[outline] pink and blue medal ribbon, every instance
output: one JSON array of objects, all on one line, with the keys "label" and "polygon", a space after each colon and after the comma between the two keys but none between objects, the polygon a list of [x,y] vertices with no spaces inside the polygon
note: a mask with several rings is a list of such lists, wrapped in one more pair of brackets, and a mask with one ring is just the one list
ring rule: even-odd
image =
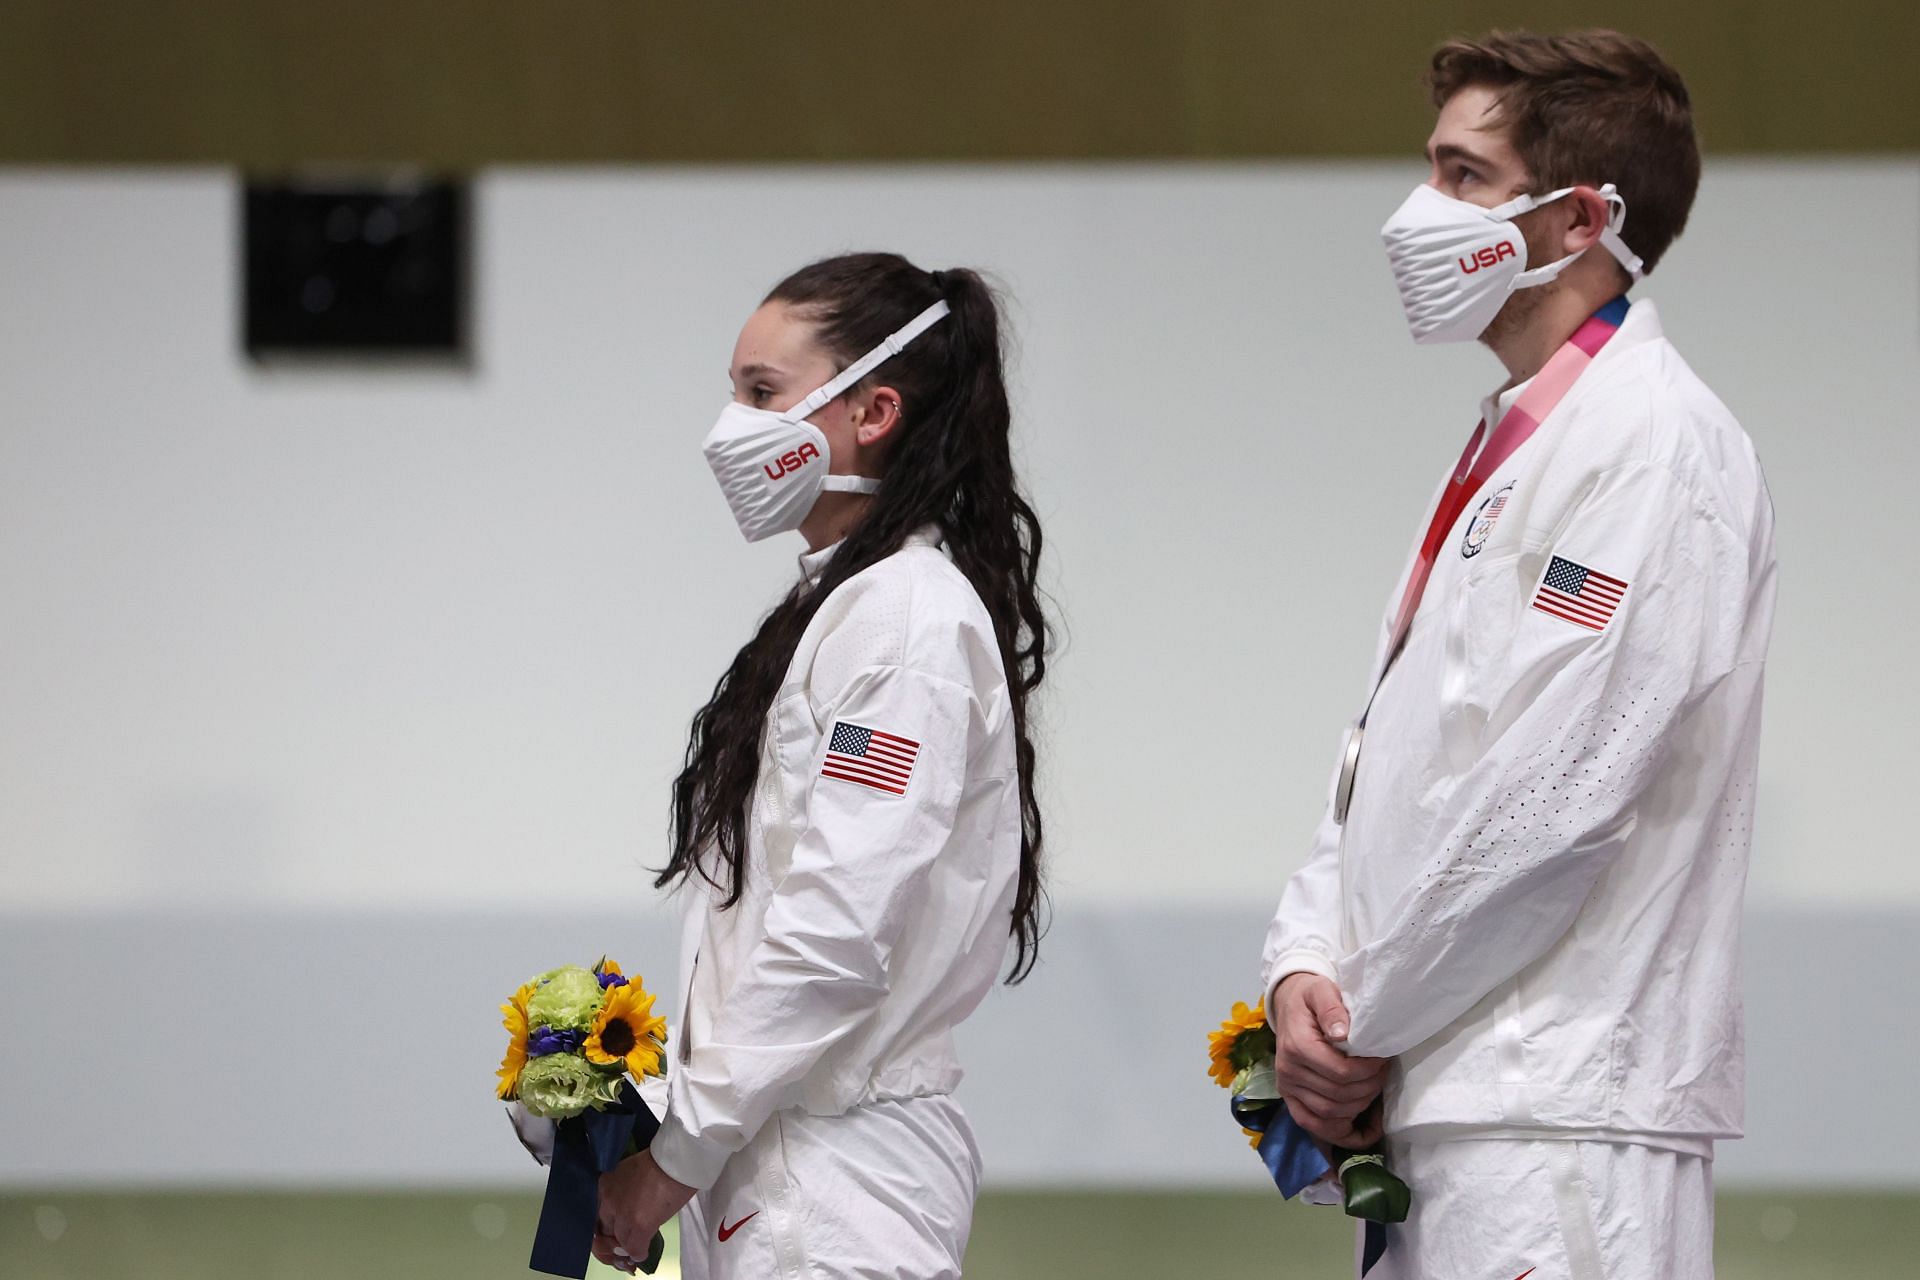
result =
[{"label": "pink and blue medal ribbon", "polygon": [[1583,322],[1532,380],[1488,436],[1484,419],[1476,428],[1435,511],[1397,614],[1388,663],[1404,641],[1429,579],[1440,548],[1461,513],[1489,478],[1534,434],[1621,325],[1630,304],[1624,296],[1616,298]]}]

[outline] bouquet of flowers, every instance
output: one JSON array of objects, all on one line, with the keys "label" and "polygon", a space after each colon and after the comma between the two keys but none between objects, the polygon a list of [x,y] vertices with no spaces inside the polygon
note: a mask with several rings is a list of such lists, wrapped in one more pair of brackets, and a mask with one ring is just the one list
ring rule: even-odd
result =
[{"label": "bouquet of flowers", "polygon": [[1280,1095],[1273,1068],[1277,1047],[1276,1036],[1267,1022],[1264,1007],[1235,1002],[1231,1016],[1209,1035],[1210,1077],[1231,1092],[1230,1111],[1260,1156],[1284,1197],[1290,1199],[1333,1172],[1347,1215],[1368,1221],[1368,1236],[1362,1273],[1385,1251],[1383,1224],[1404,1222],[1412,1200],[1407,1185],[1388,1170],[1381,1151],[1352,1152],[1339,1149],[1325,1150],[1293,1121]]},{"label": "bouquet of flowers", "polygon": [[[654,997],[604,957],[590,969],[572,965],[554,969],[521,986],[500,1009],[510,1042],[498,1073],[497,1098],[515,1104],[510,1115],[523,1144],[550,1173],[530,1263],[533,1270],[584,1280],[598,1213],[598,1177],[650,1143],[659,1125],[634,1088],[635,1082],[664,1074],[666,1021],[652,1013]],[[639,1270],[652,1275],[661,1260],[665,1240],[656,1234],[647,1258],[634,1260]]]}]

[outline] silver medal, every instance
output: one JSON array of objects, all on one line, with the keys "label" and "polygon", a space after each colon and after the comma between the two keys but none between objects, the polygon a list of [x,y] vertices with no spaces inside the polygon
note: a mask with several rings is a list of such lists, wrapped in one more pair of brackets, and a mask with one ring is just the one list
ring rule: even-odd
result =
[{"label": "silver medal", "polygon": [[1342,763],[1335,797],[1334,814],[1336,824],[1344,825],[1349,809],[1357,774],[1357,768],[1365,731],[1365,721],[1358,721],[1349,729],[1343,753]]}]

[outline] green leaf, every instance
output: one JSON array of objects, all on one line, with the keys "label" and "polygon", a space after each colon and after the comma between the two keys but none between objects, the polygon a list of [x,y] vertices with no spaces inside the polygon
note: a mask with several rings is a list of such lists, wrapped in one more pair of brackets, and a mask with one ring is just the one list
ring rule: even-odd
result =
[{"label": "green leaf", "polygon": [[1411,1193],[1406,1184],[1386,1168],[1384,1158],[1377,1154],[1360,1154],[1349,1157],[1340,1166],[1340,1175],[1344,1191],[1344,1209],[1349,1216],[1382,1223],[1404,1223],[1410,1209]]},{"label": "green leaf", "polygon": [[1276,1053],[1277,1043],[1271,1028],[1263,1026],[1245,1031],[1237,1037],[1229,1054],[1229,1062],[1239,1071],[1265,1062],[1271,1062]]},{"label": "green leaf", "polygon": [[652,1239],[647,1256],[635,1263],[639,1272],[650,1275],[655,1274],[664,1257],[665,1243],[663,1234],[656,1233]]}]

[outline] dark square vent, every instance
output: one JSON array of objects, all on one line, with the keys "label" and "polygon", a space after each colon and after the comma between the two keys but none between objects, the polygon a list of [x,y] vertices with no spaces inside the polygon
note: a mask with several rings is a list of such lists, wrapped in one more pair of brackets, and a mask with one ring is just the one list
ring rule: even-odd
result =
[{"label": "dark square vent", "polygon": [[464,354],[466,323],[467,190],[463,182],[433,181],[375,184],[249,181],[244,195],[245,345],[250,355],[382,353],[457,356]]}]

